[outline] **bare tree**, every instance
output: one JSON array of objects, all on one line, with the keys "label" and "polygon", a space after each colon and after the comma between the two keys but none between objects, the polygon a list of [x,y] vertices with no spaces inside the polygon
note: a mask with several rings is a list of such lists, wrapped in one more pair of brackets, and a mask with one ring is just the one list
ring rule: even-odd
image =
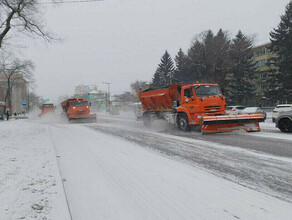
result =
[{"label": "bare tree", "polygon": [[26,60],[22,61],[16,58],[9,56],[4,56],[2,53],[2,57],[0,59],[0,71],[1,77],[3,77],[6,81],[7,79],[7,88],[5,96],[5,101],[10,107],[12,104],[11,98],[12,92],[12,88],[20,85],[21,81],[25,81],[24,82],[28,87],[28,83],[33,82],[33,76],[32,71],[34,70],[34,66],[32,62],[28,60]]},{"label": "bare tree", "polygon": [[43,7],[44,9],[44,4],[41,4],[40,0],[0,0],[0,50],[2,47],[3,43],[8,37],[8,33],[11,32],[19,34],[23,34],[28,36],[32,38],[36,38],[39,37],[43,39],[48,42],[50,42],[57,39],[44,27],[44,22],[42,18],[43,13],[42,12]]}]

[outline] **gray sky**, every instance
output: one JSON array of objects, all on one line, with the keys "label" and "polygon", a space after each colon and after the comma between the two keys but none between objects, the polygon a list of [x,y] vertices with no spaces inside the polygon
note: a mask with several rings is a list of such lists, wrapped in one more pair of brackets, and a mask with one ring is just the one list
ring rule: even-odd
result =
[{"label": "gray sky", "polygon": [[97,84],[101,90],[106,90],[107,86],[99,82],[111,82],[111,93],[116,94],[130,90],[130,83],[138,79],[150,81],[166,48],[173,58],[181,46],[184,51],[188,49],[194,36],[205,30],[210,29],[216,32],[221,28],[229,31],[232,37],[240,29],[247,35],[256,36],[256,44],[268,42],[270,31],[277,26],[289,0],[104,0],[104,2],[73,4],[64,4],[57,7],[48,7],[46,21],[49,28],[65,40],[61,43],[46,45],[40,41],[34,42],[29,42],[24,54],[27,58],[33,60],[36,66],[35,76],[37,81],[37,93],[56,102],[59,95],[73,95],[75,86],[79,84]]}]

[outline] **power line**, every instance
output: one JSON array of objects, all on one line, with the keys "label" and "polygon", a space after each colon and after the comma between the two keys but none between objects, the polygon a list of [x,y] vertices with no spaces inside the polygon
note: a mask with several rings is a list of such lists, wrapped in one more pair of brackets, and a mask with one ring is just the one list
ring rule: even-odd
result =
[{"label": "power line", "polygon": [[83,3],[87,3],[100,2],[105,0],[70,0],[68,1],[57,1],[41,2],[36,3],[39,4],[70,4]]}]

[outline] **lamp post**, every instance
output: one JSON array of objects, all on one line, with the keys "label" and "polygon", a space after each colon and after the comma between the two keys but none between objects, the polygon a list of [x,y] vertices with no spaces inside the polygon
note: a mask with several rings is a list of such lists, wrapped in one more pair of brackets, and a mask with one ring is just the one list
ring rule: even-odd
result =
[{"label": "lamp post", "polygon": [[108,82],[102,82],[103,84],[107,84],[108,88],[108,98],[107,96],[108,102],[108,106],[107,110],[109,113],[110,109],[110,84],[112,83]]}]

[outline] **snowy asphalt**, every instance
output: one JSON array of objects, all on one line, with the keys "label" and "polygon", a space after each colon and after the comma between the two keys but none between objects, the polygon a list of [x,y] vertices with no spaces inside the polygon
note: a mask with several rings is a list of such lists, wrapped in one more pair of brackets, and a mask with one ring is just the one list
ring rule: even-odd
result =
[{"label": "snowy asphalt", "polygon": [[266,136],[263,137],[247,133],[237,133],[202,135],[196,132],[182,132],[163,122],[159,121],[150,129],[144,128],[142,122],[125,118],[101,116],[96,124],[83,124],[97,131],[116,136],[138,144],[145,147],[160,151],[170,157],[178,159],[199,167],[206,169],[214,174],[242,185],[273,196],[292,202],[292,176],[291,172],[292,168],[292,134],[285,134],[289,138],[277,139],[272,136],[280,135],[276,129],[263,128],[262,131]]}]

